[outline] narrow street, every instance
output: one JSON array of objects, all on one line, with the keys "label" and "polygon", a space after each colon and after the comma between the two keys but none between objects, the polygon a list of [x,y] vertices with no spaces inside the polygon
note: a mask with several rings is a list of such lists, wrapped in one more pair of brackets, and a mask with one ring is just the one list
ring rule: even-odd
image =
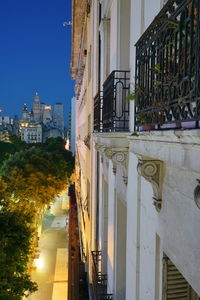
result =
[{"label": "narrow street", "polygon": [[37,282],[38,286],[38,291],[27,298],[30,300],[67,300],[68,282],[68,248],[67,241],[66,218],[68,218],[68,213],[67,209],[68,205],[68,201],[67,190],[61,196],[57,198],[55,202],[51,207],[50,212],[45,214],[39,243],[40,253],[39,258],[35,260],[36,269],[32,273],[32,279]]}]

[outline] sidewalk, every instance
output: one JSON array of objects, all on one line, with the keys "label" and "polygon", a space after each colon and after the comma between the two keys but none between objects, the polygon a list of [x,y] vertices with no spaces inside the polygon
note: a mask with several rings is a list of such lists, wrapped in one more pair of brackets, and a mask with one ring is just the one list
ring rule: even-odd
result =
[{"label": "sidewalk", "polygon": [[42,233],[40,239],[39,246],[40,250],[40,254],[39,258],[35,262],[37,268],[32,273],[32,279],[37,282],[38,286],[38,291],[28,297],[28,300],[67,300],[68,286],[68,248],[67,239],[66,222],[66,218],[68,218],[68,213],[67,209],[68,205],[68,200],[67,191],[65,191],[60,197],[56,199],[55,203],[51,206],[51,215],[46,215],[43,222],[42,229]]}]

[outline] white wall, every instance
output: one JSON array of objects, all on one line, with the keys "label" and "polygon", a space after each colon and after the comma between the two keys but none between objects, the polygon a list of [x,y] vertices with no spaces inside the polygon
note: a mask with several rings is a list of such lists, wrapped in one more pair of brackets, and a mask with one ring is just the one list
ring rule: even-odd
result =
[{"label": "white wall", "polygon": [[115,215],[116,208],[115,197],[115,176],[112,169],[113,167],[111,160],[109,163],[109,180],[108,197],[109,201],[108,202],[108,247],[107,270],[108,286],[108,293],[113,293],[114,287],[114,257],[115,251],[114,253],[115,247],[115,230],[116,226]]},{"label": "white wall", "polygon": [[115,203],[116,201],[116,216],[115,237],[115,289],[114,293],[115,297],[116,300],[120,300],[125,299],[126,287],[126,237],[127,215],[127,210],[125,202],[121,199],[120,198],[116,192]]},{"label": "white wall", "polygon": [[200,173],[193,172],[187,169],[178,168],[172,165],[167,165],[165,171],[165,175],[163,187],[163,209],[159,216],[158,231],[162,239],[163,250],[169,257],[186,279],[198,293],[200,296],[200,281],[199,277],[200,263],[199,257],[200,253],[200,236],[198,233],[198,229],[200,225],[200,211],[197,207],[194,200],[193,195],[194,190],[197,184],[196,178],[200,178]]},{"label": "white wall", "polygon": [[128,178],[127,197],[127,249],[126,260],[127,258],[126,267],[126,300],[139,300],[139,297],[137,297],[138,291],[137,282],[138,280],[137,275],[139,255],[138,250],[139,237],[138,235],[140,220],[140,205],[138,197],[138,193],[140,192],[138,185],[138,179],[137,166],[138,160],[136,156],[132,153],[130,153],[129,158]]},{"label": "white wall", "polygon": [[158,213],[156,212],[155,208],[152,204],[153,201],[152,198],[153,193],[151,184],[141,177],[141,217],[140,222],[141,220],[140,227],[140,299],[144,300],[155,299],[155,269],[156,247],[156,233],[157,217]]},{"label": "white wall", "polygon": [[75,152],[75,132],[76,116],[76,99],[74,96],[71,100],[71,150],[74,156]]}]

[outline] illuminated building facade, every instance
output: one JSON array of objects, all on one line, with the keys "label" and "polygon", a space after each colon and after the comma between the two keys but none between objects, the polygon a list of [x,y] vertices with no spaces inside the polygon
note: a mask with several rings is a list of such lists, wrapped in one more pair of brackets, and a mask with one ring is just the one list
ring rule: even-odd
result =
[{"label": "illuminated building facade", "polygon": [[25,103],[22,110],[22,120],[20,123],[20,133],[21,139],[28,143],[45,142],[47,138],[56,137],[61,136],[59,137],[64,137],[64,122],[63,103],[57,103],[53,106],[49,105],[45,105],[45,103],[41,102],[37,92],[35,96],[33,102],[31,111],[28,111],[28,107]]},{"label": "illuminated building facade", "polygon": [[20,132],[21,140],[24,141],[29,144],[30,143],[42,143],[42,125],[38,123],[39,124],[34,123],[30,123],[26,121],[21,121],[20,124]]},{"label": "illuminated building facade", "polygon": [[82,259],[85,263],[87,272],[91,299],[138,300],[166,300],[171,299],[200,300],[199,270],[200,266],[199,254],[200,242],[198,231],[200,220],[200,141],[199,76],[200,62],[200,1],[194,0],[153,0],[95,0],[89,1],[73,0],[72,49],[71,74],[76,81],[76,193],[79,216],[79,225]]}]

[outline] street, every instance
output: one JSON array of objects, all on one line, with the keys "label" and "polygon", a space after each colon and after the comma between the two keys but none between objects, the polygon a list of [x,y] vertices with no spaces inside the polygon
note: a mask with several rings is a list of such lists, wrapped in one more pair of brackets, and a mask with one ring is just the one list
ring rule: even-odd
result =
[{"label": "street", "polygon": [[38,291],[27,298],[30,300],[67,300],[68,284],[68,253],[67,242],[66,219],[68,216],[67,208],[68,204],[67,190],[61,196],[57,198],[55,202],[51,207],[50,212],[45,214],[39,243],[40,253],[39,258],[35,260],[36,269],[32,273],[32,279],[37,282],[38,286]]}]

